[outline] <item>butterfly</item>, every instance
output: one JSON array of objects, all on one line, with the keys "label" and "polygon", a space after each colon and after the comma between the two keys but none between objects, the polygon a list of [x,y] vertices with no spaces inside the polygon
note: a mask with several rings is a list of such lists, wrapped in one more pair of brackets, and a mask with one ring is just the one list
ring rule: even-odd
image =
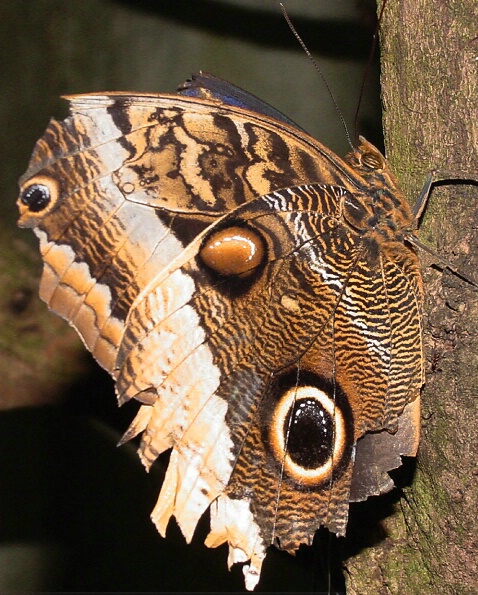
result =
[{"label": "butterfly", "polygon": [[39,238],[44,267],[39,294],[49,307],[75,327],[87,348],[115,380],[119,405],[134,398],[142,404],[122,441],[141,435],[139,457],[148,470],[161,453],[171,449],[169,467],[151,518],[163,536],[172,515],[189,542],[200,518],[209,508],[211,528],[206,546],[229,545],[228,565],[242,563],[247,589],[256,587],[267,548],[272,544],[293,553],[302,543],[309,544],[320,525],[342,536],[347,526],[349,503],[391,490],[393,483],[387,472],[401,465],[401,456],[415,456],[419,442],[420,389],[424,380],[422,317],[423,292],[418,257],[411,242],[417,222],[382,154],[365,139],[343,160],[271,106],[232,84],[200,72],[171,95],[112,93],[69,96],[70,114],[63,122],[52,120],[35,148],[27,171],[20,181],[19,226],[32,228]]}]

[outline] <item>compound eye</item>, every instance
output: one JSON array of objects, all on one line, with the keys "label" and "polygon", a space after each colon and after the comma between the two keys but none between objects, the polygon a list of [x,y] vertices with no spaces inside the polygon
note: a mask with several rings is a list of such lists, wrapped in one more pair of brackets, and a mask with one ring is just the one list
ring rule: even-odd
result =
[{"label": "compound eye", "polygon": [[378,170],[383,169],[385,165],[383,156],[378,152],[373,152],[369,151],[362,154],[361,159],[362,165],[372,170]]}]

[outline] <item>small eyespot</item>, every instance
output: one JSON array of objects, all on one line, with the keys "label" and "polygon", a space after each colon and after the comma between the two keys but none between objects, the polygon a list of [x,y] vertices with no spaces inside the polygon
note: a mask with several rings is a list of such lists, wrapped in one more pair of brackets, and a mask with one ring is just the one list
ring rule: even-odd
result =
[{"label": "small eyespot", "polygon": [[43,211],[48,206],[51,201],[51,193],[49,187],[44,184],[34,183],[25,188],[20,195],[21,202],[28,207],[31,212],[37,213]]},{"label": "small eyespot", "polygon": [[199,253],[199,255],[203,263],[218,274],[226,276],[247,276],[263,262],[265,255],[264,243],[260,235],[251,229],[237,226],[232,226],[213,233],[207,240]]},{"label": "small eyespot", "polygon": [[60,196],[60,184],[56,179],[46,175],[38,175],[31,178],[21,186],[17,204],[20,214],[18,225],[21,227],[35,227],[41,219],[42,219],[55,208],[58,204]]}]

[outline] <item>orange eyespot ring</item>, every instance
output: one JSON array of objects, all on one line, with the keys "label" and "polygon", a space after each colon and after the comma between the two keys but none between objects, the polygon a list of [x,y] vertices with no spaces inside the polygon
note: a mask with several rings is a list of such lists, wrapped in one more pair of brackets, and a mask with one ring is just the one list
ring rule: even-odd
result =
[{"label": "orange eyespot ring", "polygon": [[[296,388],[291,388],[283,395],[274,412],[269,432],[271,446],[275,457],[283,466],[285,473],[302,485],[316,485],[330,478],[336,465],[340,463],[346,448],[347,436],[346,424],[341,411],[333,399],[322,390],[312,386],[301,386]],[[295,423],[302,423],[300,417],[310,418],[304,422],[309,425],[315,425],[319,435],[324,442],[316,444],[321,450],[314,463],[311,462],[315,456],[305,464],[306,457],[301,457],[310,450],[303,442],[294,456],[291,450],[290,442],[293,437]],[[287,421],[291,415],[294,417],[291,421]]]},{"label": "orange eyespot ring", "polygon": [[260,235],[251,229],[237,226],[233,226],[216,232],[209,237],[200,251],[199,256],[204,264],[221,275],[228,276],[246,276],[261,264],[265,255],[264,243]]}]

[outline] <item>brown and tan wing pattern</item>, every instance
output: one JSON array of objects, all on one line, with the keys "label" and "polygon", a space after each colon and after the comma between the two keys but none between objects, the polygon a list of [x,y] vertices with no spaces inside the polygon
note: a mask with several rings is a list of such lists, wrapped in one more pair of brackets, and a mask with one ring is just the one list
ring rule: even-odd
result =
[{"label": "brown and tan wing pattern", "polygon": [[[118,393],[122,400],[157,391],[157,402],[143,406],[130,434],[144,431],[139,453],[148,467],[163,450],[173,448],[167,475],[152,518],[163,535],[171,516],[175,516],[186,538],[190,540],[200,516],[212,503],[211,532],[206,543],[213,546],[229,542],[231,563],[252,560],[244,570],[249,589],[256,584],[267,545],[278,543],[289,552],[310,541],[321,524],[340,534],[345,532],[356,442],[367,432],[396,431],[403,408],[416,401],[421,383],[420,285],[415,254],[403,246],[396,256],[393,249],[378,256],[367,232],[356,232],[343,221],[344,205],[361,203],[340,187],[313,185],[274,192],[237,208],[198,237],[171,266],[157,276],[132,305],[118,359]],[[204,245],[225,229],[246,229],[264,245],[263,258],[246,277],[219,274],[202,260]],[[387,470],[400,465],[400,455],[416,454],[417,431],[388,453],[392,466],[379,468],[373,481],[358,477],[363,497],[379,492]]]},{"label": "brown and tan wing pattern", "polygon": [[[73,325],[96,358],[116,379],[119,403],[134,398],[144,403],[124,439],[142,433],[140,457],[148,468],[165,449],[172,449],[168,472],[152,518],[162,534],[173,515],[189,541],[204,510],[211,507],[211,532],[206,543],[211,547],[227,542],[230,548],[229,563],[251,561],[244,569],[248,589],[256,585],[267,546],[273,543],[292,552],[322,525],[343,535],[350,500],[361,500],[392,487],[387,471],[400,465],[400,455],[415,455],[419,432],[419,390],[423,380],[421,333],[422,287],[416,254],[404,243],[415,222],[382,155],[365,140],[344,162],[289,121],[273,119],[258,99],[258,113],[228,103],[191,96],[104,94],[71,97],[71,116],[62,122],[51,121],[43,137],[38,141],[19,193],[20,226],[33,227],[40,240],[44,266],[40,292],[50,307]],[[235,98],[248,104],[248,95],[241,91]]]},{"label": "brown and tan wing pattern", "polygon": [[71,116],[62,122],[52,121],[35,148],[28,170],[21,179],[20,226],[33,227],[40,240],[45,267],[40,294],[50,307],[73,325],[102,366],[111,372],[126,316],[133,299],[149,280],[183,249],[189,240],[210,222],[243,202],[276,189],[307,181],[338,182],[356,187],[362,181],[345,163],[317,142],[289,126],[240,109],[194,98],[172,96],[111,94],[70,97]]}]

